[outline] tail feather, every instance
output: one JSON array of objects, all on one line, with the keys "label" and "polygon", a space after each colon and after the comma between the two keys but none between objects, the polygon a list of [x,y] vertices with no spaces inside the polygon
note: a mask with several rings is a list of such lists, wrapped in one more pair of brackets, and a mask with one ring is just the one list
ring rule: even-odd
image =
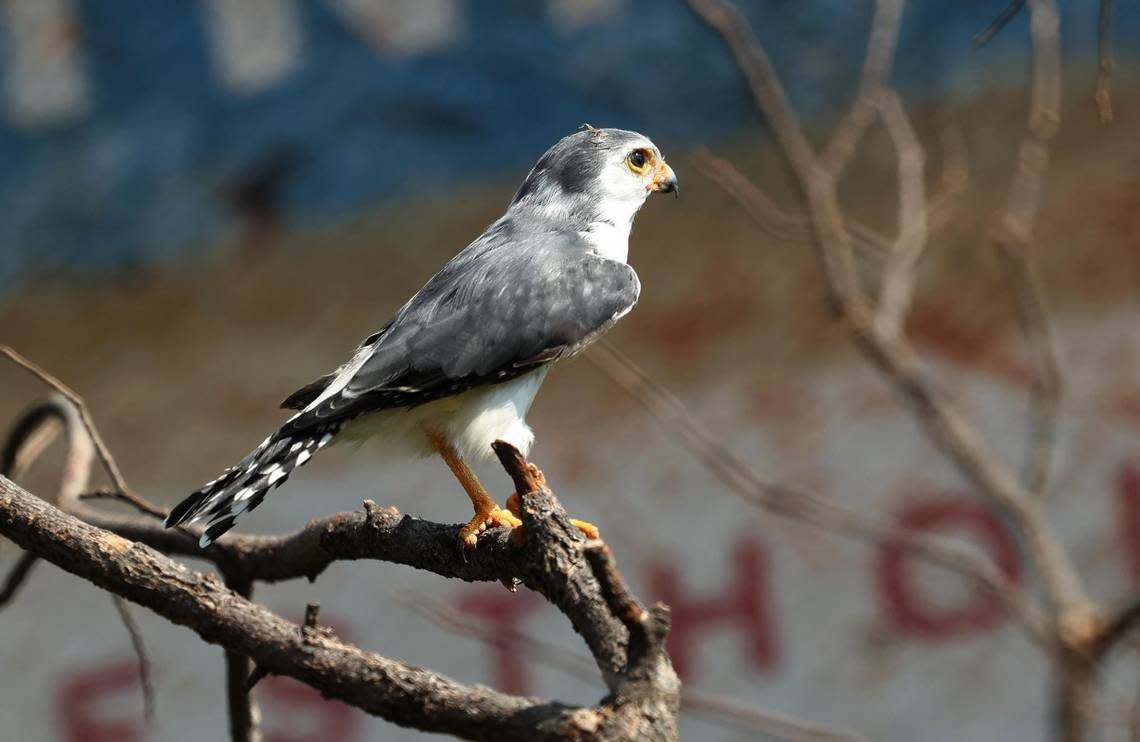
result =
[{"label": "tail feather", "polygon": [[231,528],[239,515],[258,506],[270,490],[284,483],[295,469],[307,462],[314,453],[327,445],[344,425],[340,420],[320,426],[299,431],[279,432],[272,435],[237,464],[187,497],[173,509],[164,521],[165,528],[204,520],[208,524],[199,542],[203,549]]}]

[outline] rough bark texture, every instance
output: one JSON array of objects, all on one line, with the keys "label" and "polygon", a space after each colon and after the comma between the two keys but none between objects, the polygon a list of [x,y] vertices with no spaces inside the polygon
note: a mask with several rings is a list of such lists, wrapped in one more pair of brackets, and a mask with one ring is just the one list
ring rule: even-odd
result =
[{"label": "rough bark texture", "polygon": [[[243,564],[251,572],[262,569],[280,579],[338,558],[389,558],[465,579],[520,578],[563,607],[610,677],[616,692],[596,708],[577,708],[539,699],[512,696],[479,686],[463,685],[433,672],[366,652],[324,634],[303,633],[300,628],[227,588],[216,576],[195,572],[142,543],[78,520],[0,477],[0,532],[25,549],[102,588],[148,608],[234,654],[249,658],[263,672],[291,676],[331,696],[395,723],[470,739],[523,740],[566,739],[675,739],[679,682],[668,664],[649,695],[640,681],[635,688],[624,681],[626,629],[607,609],[600,587],[583,560],[580,538],[548,489],[524,497],[523,519],[532,529],[523,548],[512,546],[505,533],[492,533],[465,562],[456,549],[455,527],[433,524],[372,509],[369,514],[347,514],[311,525],[296,536],[220,548],[234,564]],[[175,533],[156,540],[180,553],[190,537]],[[123,518],[120,529],[144,538],[157,532]],[[285,569],[269,567],[273,553],[287,554]]]}]

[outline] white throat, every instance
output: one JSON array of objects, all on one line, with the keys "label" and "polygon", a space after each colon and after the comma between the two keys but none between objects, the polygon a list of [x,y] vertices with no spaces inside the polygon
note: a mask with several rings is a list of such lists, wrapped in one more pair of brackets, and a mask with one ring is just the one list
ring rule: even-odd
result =
[{"label": "white throat", "polygon": [[603,209],[585,231],[579,233],[598,255],[608,259],[624,263],[628,261],[629,238],[634,218],[645,199],[635,202],[610,198]]},{"label": "white throat", "polygon": [[624,263],[628,261],[628,244],[631,226],[629,222],[616,224],[609,222],[595,222],[585,231],[579,233],[598,255],[608,259]]}]

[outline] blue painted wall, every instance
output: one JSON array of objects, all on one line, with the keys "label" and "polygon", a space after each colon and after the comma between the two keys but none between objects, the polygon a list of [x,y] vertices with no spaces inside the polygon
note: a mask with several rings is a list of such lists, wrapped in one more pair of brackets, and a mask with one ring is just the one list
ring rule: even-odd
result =
[{"label": "blue painted wall", "polygon": [[[370,42],[325,0],[294,0],[301,36],[299,52],[289,74],[253,94],[235,93],[220,79],[211,53],[209,3],[186,0],[89,0],[75,3],[77,39],[89,96],[88,108],[69,120],[31,126],[0,115],[0,286],[9,288],[45,270],[103,270],[167,260],[211,244],[235,218],[229,193],[234,183],[270,171],[284,221],[293,225],[336,221],[395,195],[440,193],[454,180],[520,172],[553,140],[584,122],[641,129],[665,145],[713,140],[743,128],[761,126],[723,49],[678,1],[611,0],[612,11],[573,27],[557,21],[547,2],[456,2],[456,33],[449,43],[409,55],[391,53]],[[909,3],[897,67],[897,82],[911,100],[939,100],[995,84],[1019,84],[1026,74],[1027,22],[1021,17],[988,48],[974,51],[970,40],[1005,4],[1005,0]],[[808,117],[845,104],[861,58],[872,4],[865,0],[767,0],[742,3]],[[1096,2],[1063,3],[1066,60],[1089,62],[1095,46]],[[1120,3],[1115,31],[1118,52],[1126,56],[1140,38],[1140,7]],[[0,67],[10,60],[17,27],[0,34]]]}]

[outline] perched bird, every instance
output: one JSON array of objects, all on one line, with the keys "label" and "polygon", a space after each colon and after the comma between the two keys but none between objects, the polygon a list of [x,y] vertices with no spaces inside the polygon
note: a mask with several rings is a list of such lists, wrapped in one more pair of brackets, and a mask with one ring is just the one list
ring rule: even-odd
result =
[{"label": "perched bird", "polygon": [[[473,502],[475,514],[459,533],[464,545],[472,547],[487,525],[522,525],[515,514],[498,507],[466,463],[492,456],[491,443],[500,438],[526,453],[535,438],[524,418],[552,363],[581,351],[632,309],[639,296],[640,280],[626,261],[633,218],[651,192],[677,192],[676,176],[650,139],[631,131],[587,127],[552,146],[530,171],[502,217],[452,259],[377,332],[366,338],[345,365],[288,396],[281,407],[300,411],[237,464],[186,498],[165,518],[165,527],[202,521],[209,523],[199,541],[203,548],[230,529],[239,515],[258,506],[269,490],[284,483],[292,471],[333,440],[358,440],[378,435],[408,445],[421,454],[439,453]],[[578,521],[579,528],[596,537],[594,526]]]}]

